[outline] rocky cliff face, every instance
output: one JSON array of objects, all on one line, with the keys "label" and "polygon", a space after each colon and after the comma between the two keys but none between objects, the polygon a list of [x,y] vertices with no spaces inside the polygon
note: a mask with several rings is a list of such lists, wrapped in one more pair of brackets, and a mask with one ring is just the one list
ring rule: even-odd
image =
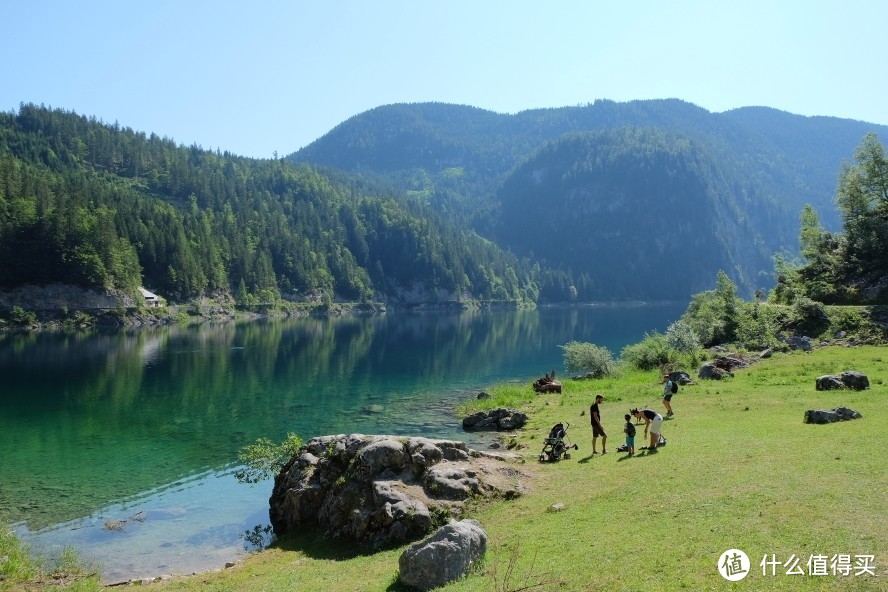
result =
[{"label": "rocky cliff face", "polygon": [[307,442],[277,476],[270,502],[270,520],[276,534],[280,535],[302,526],[321,527],[329,537],[351,539],[376,548],[418,539],[450,518],[461,514],[465,500],[476,497],[502,496],[508,498],[520,496],[522,488],[516,457],[478,452],[457,441],[435,440],[417,437],[373,436],[353,434],[318,437]]},{"label": "rocky cliff face", "polygon": [[128,308],[138,306],[131,296],[111,291],[102,291],[88,290],[75,286],[63,284],[53,284],[45,286],[23,286],[11,291],[0,291],[0,308],[11,308],[17,306],[27,310],[54,310],[65,309],[78,310],[101,309],[114,309],[120,306]]}]

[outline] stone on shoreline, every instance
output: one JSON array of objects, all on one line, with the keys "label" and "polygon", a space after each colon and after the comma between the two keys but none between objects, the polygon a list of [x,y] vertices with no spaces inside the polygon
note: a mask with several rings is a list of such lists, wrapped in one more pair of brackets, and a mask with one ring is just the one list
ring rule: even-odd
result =
[{"label": "stone on shoreline", "polygon": [[320,527],[327,537],[348,539],[376,548],[417,540],[449,517],[460,516],[465,500],[489,497],[517,498],[522,493],[521,474],[516,468],[517,456],[472,450],[464,442],[413,437],[349,434],[314,438],[306,443],[278,474],[270,500],[269,516],[275,534],[280,535],[301,527]]}]

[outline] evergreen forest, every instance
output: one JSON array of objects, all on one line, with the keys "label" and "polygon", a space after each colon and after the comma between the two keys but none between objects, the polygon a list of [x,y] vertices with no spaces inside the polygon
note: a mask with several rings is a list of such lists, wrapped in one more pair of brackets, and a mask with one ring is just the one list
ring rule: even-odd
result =
[{"label": "evergreen forest", "polygon": [[0,113],[0,289],[60,282],[82,287],[133,292],[142,284],[175,302],[202,297],[231,298],[242,304],[267,304],[283,299],[315,302],[389,300],[415,291],[428,299],[463,298],[517,302],[536,299],[537,293],[529,268],[471,230],[449,223],[442,215],[355,176],[286,162],[282,159],[258,160],[176,144],[171,140],[57,109],[23,104],[18,113]]},{"label": "evergreen forest", "polygon": [[29,104],[0,116],[0,291],[33,285],[63,284],[133,295],[143,285],[175,303],[207,298],[253,306],[289,301],[329,304],[338,301],[402,304],[478,301],[510,303],[583,302],[606,300],[681,300],[709,288],[720,269],[746,295],[774,288],[775,299],[791,302],[797,295],[830,303],[885,301],[888,171],[878,134],[888,129],[858,121],[801,117],[766,108],[747,108],[716,114],[677,100],[594,104],[505,115],[470,107],[432,103],[378,107],[345,121],[312,144],[284,158],[254,159],[192,146],[64,110]]},{"label": "evergreen forest", "polygon": [[682,300],[711,287],[718,270],[724,270],[746,298],[775,286],[775,261],[799,263],[799,215],[806,206],[813,209],[825,232],[840,232],[845,220],[836,202],[836,187],[842,168],[868,133],[886,135],[886,126],[828,117],[804,117],[764,107],[748,107],[715,114],[686,102],[674,99],[625,102],[599,100],[586,105],[500,114],[468,106],[434,103],[384,105],[353,117],[286,159],[330,166],[376,178],[403,190],[408,199],[424,204],[484,236],[518,256],[550,270],[540,288],[540,301],[642,300]]}]

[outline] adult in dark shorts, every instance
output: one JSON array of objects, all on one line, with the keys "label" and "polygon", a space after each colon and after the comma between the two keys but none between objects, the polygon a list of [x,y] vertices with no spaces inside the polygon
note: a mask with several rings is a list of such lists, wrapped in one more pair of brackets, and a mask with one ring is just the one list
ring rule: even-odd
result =
[{"label": "adult in dark shorts", "polygon": [[644,435],[647,436],[650,432],[650,440],[649,451],[656,451],[660,436],[663,417],[658,413],[649,409],[640,410],[636,408],[631,412],[635,417],[644,421],[645,423]]},{"label": "adult in dark shorts", "polygon": [[607,435],[601,423],[599,405],[603,400],[603,396],[599,394],[595,396],[595,401],[590,408],[590,418],[593,435],[593,448],[592,455],[597,454],[596,448],[597,446],[597,439],[600,435],[602,438],[602,454],[606,454],[606,445]]}]

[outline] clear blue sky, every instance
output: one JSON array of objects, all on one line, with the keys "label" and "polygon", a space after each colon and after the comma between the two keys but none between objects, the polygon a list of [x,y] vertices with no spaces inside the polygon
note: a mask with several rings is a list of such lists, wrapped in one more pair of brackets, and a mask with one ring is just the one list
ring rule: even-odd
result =
[{"label": "clear blue sky", "polygon": [[191,144],[256,157],[284,156],[315,140],[347,118],[377,106],[394,103],[435,101],[471,105],[507,114],[532,108],[585,104],[599,98],[617,100],[679,98],[716,112],[743,106],[763,105],[803,115],[828,115],[888,125],[888,55],[885,44],[888,0],[803,1],[639,0],[630,1],[420,0],[305,1],[153,0],[0,0],[0,56],[0,110],[15,111],[21,102],[43,103]]}]

